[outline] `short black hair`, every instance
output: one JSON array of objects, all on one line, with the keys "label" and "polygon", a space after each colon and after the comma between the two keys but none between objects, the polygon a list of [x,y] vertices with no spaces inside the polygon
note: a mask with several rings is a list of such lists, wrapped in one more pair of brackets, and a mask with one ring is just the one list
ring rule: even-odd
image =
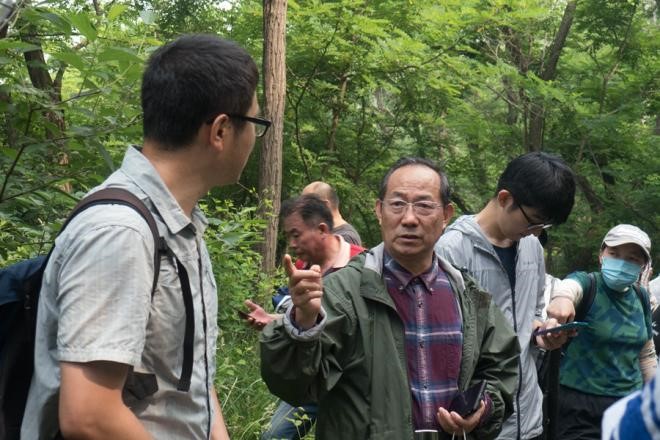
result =
[{"label": "short black hair", "polygon": [[[143,117],[143,134],[145,138],[154,140],[168,150],[175,150],[192,142],[202,124],[221,113],[245,115],[252,104],[258,80],[258,70],[254,61],[246,51],[235,43],[209,34],[194,34],[181,37],[157,49],[150,57],[143,75],[141,93]],[[236,120],[235,124],[240,127],[245,122]]]},{"label": "short black hair", "polygon": [[495,195],[502,190],[509,191],[517,204],[528,206],[537,210],[544,220],[553,224],[560,224],[566,221],[574,205],[575,189],[576,185],[574,173],[568,165],[558,156],[542,152],[532,152],[520,156],[514,159],[509,163],[499,179]]},{"label": "short black hair", "polygon": [[439,166],[429,159],[417,157],[403,157],[396,161],[389,169],[381,181],[378,199],[383,200],[386,193],[389,180],[392,174],[398,169],[407,166],[425,166],[437,173],[440,179],[440,197],[443,205],[448,205],[451,201],[451,189],[446,175]]},{"label": "short black hair", "polygon": [[331,211],[321,198],[314,194],[307,194],[283,201],[280,211],[280,219],[282,222],[291,215],[298,213],[306,225],[310,227],[316,227],[321,223],[325,223],[331,231],[333,228],[333,220]]}]

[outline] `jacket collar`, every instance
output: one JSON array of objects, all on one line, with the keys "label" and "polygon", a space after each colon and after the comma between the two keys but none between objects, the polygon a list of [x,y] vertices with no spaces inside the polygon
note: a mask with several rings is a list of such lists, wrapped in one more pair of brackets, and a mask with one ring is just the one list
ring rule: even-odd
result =
[{"label": "jacket collar", "polygon": [[[360,290],[360,295],[365,298],[383,303],[394,308],[394,304],[386,289],[384,280],[382,279],[383,271],[384,249],[384,243],[380,243],[379,245],[369,250],[365,255],[364,269]],[[455,268],[446,260],[437,254],[435,255],[440,266],[446,273],[452,286],[458,290],[456,294],[462,294],[465,289],[465,284],[461,272]]]}]

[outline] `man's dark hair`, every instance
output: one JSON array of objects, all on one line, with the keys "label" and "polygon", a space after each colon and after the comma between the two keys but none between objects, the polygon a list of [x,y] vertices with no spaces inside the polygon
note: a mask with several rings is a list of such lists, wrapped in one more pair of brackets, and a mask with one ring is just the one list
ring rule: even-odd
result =
[{"label": "man's dark hair", "polygon": [[566,221],[573,207],[575,192],[575,179],[573,171],[560,157],[542,152],[532,152],[520,156],[514,159],[509,163],[499,179],[495,196],[499,191],[504,189],[510,192],[517,204],[528,206],[537,210],[545,222],[560,224]]},{"label": "man's dark hair", "polygon": [[331,211],[323,201],[316,194],[307,194],[283,201],[280,211],[280,219],[282,222],[291,215],[298,213],[306,225],[310,227],[315,227],[324,222],[328,226],[329,230],[333,230],[333,220]]},{"label": "man's dark hair", "polygon": [[437,173],[440,179],[440,197],[443,205],[448,205],[451,200],[451,191],[447,177],[440,167],[430,160],[418,157],[402,157],[395,164],[391,166],[381,181],[380,188],[378,196],[380,200],[384,199],[386,193],[389,180],[392,174],[398,169],[407,166],[425,166]]},{"label": "man's dark hair", "polygon": [[[152,139],[171,151],[191,143],[203,123],[221,113],[244,115],[251,107],[258,80],[258,72],[256,64],[246,51],[235,43],[209,34],[185,35],[159,48],[150,56],[143,77],[141,94],[143,117],[143,132],[145,139]],[[235,119],[233,123],[240,128],[246,122]]]}]

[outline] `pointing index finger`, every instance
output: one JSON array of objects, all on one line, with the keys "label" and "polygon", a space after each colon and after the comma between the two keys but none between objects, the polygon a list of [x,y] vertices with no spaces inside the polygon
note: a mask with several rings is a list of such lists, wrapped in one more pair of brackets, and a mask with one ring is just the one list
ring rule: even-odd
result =
[{"label": "pointing index finger", "polygon": [[284,267],[286,275],[289,277],[291,277],[295,270],[296,269],[294,265],[291,257],[289,254],[285,254],[283,262]]}]

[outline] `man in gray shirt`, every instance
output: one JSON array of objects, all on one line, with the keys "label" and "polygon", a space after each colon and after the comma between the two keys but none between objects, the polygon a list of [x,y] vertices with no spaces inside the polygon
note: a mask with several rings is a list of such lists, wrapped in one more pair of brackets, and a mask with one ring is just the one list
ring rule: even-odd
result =
[{"label": "man in gray shirt", "polygon": [[[146,222],[136,211],[121,205],[95,205],[77,216],[58,238],[44,275],[38,314],[35,356],[35,368],[22,429],[22,439],[80,438],[137,439],[229,439],[214,385],[215,365],[217,298],[215,281],[203,236],[207,221],[196,204],[211,188],[237,182],[258,136],[262,135],[271,123],[256,117],[259,111],[255,91],[258,79],[257,67],[247,52],[234,43],[209,35],[188,35],[161,47],[151,55],[143,77],[142,98],[144,145],[129,147],[121,167],[98,188],[117,187],[129,190],[145,203],[155,219],[169,252],[161,258],[157,285],[152,297],[154,239]],[[177,259],[188,274],[194,312],[193,365],[189,390],[178,389],[186,316]],[[144,391],[146,383],[152,384],[148,392],[122,393],[128,383]]]},{"label": "man in gray shirt", "polygon": [[334,227],[332,233],[343,237],[347,243],[362,246],[360,235],[354,227],[343,218],[339,210],[339,199],[336,192],[333,187],[326,183],[321,181],[316,181],[307,185],[302,191],[302,195],[311,194],[317,195],[326,205],[330,210],[332,214]]}]

